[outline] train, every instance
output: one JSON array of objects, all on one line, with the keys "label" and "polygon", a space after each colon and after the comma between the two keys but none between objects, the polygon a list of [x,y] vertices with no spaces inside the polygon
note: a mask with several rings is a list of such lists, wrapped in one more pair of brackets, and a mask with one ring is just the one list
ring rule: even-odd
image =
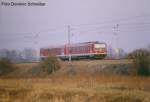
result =
[{"label": "train", "polygon": [[40,51],[40,56],[41,60],[42,60],[52,55],[57,57],[62,60],[69,60],[69,56],[71,59],[71,60],[75,60],[88,59],[104,59],[107,55],[107,44],[103,42],[95,41],[91,42],[87,42],[72,44],[67,44],[62,46],[54,47],[49,47],[41,48]]}]

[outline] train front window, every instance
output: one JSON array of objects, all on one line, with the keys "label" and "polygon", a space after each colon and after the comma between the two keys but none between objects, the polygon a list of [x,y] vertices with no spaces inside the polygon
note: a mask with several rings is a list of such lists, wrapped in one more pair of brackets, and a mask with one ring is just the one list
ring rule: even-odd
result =
[{"label": "train front window", "polygon": [[106,48],[105,44],[95,44],[94,46],[95,50],[104,50]]}]

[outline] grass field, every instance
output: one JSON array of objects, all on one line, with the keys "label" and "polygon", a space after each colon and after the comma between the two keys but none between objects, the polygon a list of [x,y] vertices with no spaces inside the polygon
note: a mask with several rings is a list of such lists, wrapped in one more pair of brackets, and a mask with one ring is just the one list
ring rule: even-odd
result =
[{"label": "grass field", "polygon": [[47,78],[38,78],[18,79],[0,79],[0,102],[150,102],[150,78],[141,77],[117,76],[95,76],[93,77],[80,75],[82,76],[50,76]]},{"label": "grass field", "polygon": [[[125,76],[111,75],[91,75],[83,74],[85,75],[80,74],[74,75],[66,75],[55,74],[42,78],[38,77],[32,78],[34,77],[24,78],[20,77],[14,78],[6,78],[0,79],[0,102],[150,102],[150,77]],[[122,63],[123,64],[128,64],[132,62],[128,61],[123,60],[125,61],[113,61],[87,61],[75,62],[71,63],[74,65],[80,66],[78,65],[86,66],[98,64],[118,64]],[[25,68],[29,69],[38,64],[36,63],[32,63],[34,64],[21,64],[17,65],[20,69],[18,70],[24,69],[25,72]],[[61,63],[64,68],[68,66],[69,64],[70,63],[63,62]],[[19,71],[16,72],[12,74],[19,74]]]}]

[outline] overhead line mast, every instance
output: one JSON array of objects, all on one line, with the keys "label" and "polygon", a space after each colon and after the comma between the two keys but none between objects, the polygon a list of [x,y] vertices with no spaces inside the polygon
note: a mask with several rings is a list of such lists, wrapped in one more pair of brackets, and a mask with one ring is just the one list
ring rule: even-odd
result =
[{"label": "overhead line mast", "polygon": [[71,62],[71,54],[70,47],[71,41],[70,40],[71,28],[69,24],[68,27],[68,52],[69,58],[69,62]]},{"label": "overhead line mast", "polygon": [[116,56],[118,60],[119,57],[119,49],[117,45],[119,44],[117,44],[118,42],[118,36],[119,32],[118,34],[119,30],[119,24],[116,24],[114,27],[114,34],[116,38],[115,41],[116,39],[116,51],[115,49],[117,56]]}]

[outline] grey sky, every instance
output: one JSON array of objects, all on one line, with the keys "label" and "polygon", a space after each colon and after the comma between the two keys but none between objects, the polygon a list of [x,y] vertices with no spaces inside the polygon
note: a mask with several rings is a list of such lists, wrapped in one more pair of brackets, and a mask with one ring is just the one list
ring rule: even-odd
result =
[{"label": "grey sky", "polygon": [[[72,32],[71,42],[76,43],[76,42],[93,41],[97,40],[105,42],[109,45],[116,47],[120,47],[127,51],[130,51],[137,48],[146,47],[150,42],[150,0],[39,0],[37,1],[45,2],[47,6],[41,7],[7,7],[0,5],[0,48],[16,48],[21,49],[27,47],[32,47],[39,48],[45,46],[54,45],[58,45],[67,43],[67,25],[71,25],[71,34]],[[117,25],[115,24],[119,24],[118,31],[112,29]],[[117,39],[114,34],[116,31],[118,34]],[[20,0],[13,0],[13,1],[22,1]],[[26,2],[27,0],[21,0]],[[116,40],[118,41],[116,45]],[[1,0],[2,1],[7,1],[5,0]],[[7,0],[8,1],[12,1],[12,0]]]}]

